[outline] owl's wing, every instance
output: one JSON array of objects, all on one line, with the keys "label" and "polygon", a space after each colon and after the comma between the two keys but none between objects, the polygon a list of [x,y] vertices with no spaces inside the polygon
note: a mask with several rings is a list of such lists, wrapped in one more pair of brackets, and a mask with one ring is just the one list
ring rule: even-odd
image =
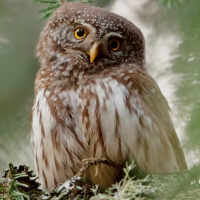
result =
[{"label": "owl's wing", "polygon": [[[142,105],[143,108],[153,120],[153,121],[158,128],[158,132],[160,132],[160,142],[161,140],[162,135],[166,135],[166,144],[168,141],[169,145],[169,151],[173,152],[172,154],[177,164],[177,168],[178,170],[182,170],[187,169],[187,166],[184,153],[183,152],[180,142],[177,135],[169,113],[170,109],[168,103],[154,79],[148,74],[138,69],[137,75],[138,81],[141,79],[141,89],[139,93],[143,106]],[[136,79],[137,80],[135,75],[134,79]]]},{"label": "owl's wing", "polygon": [[143,171],[150,173],[163,174],[168,174],[179,170],[188,169],[183,152],[169,115],[169,107],[167,102],[153,78],[145,72],[133,66],[129,66],[116,69],[111,69],[104,72],[103,74],[85,82],[78,91],[80,120],[83,134],[84,133],[90,149],[88,156],[95,157],[107,157],[115,162],[120,163],[129,158],[133,159]]}]

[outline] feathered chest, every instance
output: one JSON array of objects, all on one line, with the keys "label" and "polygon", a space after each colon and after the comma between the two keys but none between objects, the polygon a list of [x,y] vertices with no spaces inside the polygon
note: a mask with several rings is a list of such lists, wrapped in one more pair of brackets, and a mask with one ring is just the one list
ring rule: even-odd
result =
[{"label": "feathered chest", "polygon": [[[117,163],[122,163],[128,158],[132,157],[142,170],[152,173],[162,173],[162,171],[170,173],[178,169],[178,165],[175,156],[173,142],[178,140],[173,128],[168,112],[168,106],[166,101],[155,82],[149,75],[137,68],[131,67],[123,68],[117,70],[106,71],[100,75],[91,77],[87,77],[77,82],[76,87],[67,87],[66,82],[62,84],[51,84],[36,91],[36,96],[33,108],[32,127],[33,131],[32,138],[32,146],[40,149],[39,153],[35,153],[35,157],[36,163],[39,157],[42,161],[38,167],[40,174],[40,169],[43,165],[42,162],[54,164],[61,163],[60,168],[68,174],[64,177],[72,176],[80,167],[82,159],[92,157],[99,158],[106,157]],[[104,181],[103,176],[94,177],[92,173],[90,177],[93,183]],[[59,156],[59,163],[54,157],[54,161],[47,161],[46,157],[52,154]],[[70,173],[66,170],[64,170],[66,166],[70,167],[73,166]],[[49,171],[58,170],[56,166]],[[167,165],[164,159],[168,159]],[[73,173],[73,168],[77,169]],[[102,182],[102,185],[106,184]]]}]

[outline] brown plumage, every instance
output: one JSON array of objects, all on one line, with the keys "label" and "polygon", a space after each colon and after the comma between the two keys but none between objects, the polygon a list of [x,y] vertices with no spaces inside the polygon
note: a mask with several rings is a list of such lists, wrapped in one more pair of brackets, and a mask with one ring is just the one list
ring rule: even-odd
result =
[{"label": "brown plumage", "polygon": [[[36,169],[43,187],[50,190],[56,185],[63,182],[77,173],[81,166],[81,161],[86,158],[108,158],[116,163],[121,164],[128,160],[134,160],[143,171],[154,174],[169,174],[179,170],[187,169],[185,158],[169,114],[169,107],[167,102],[153,78],[145,70],[144,40],[141,31],[133,24],[122,17],[97,7],[79,3],[65,3],[51,16],[40,36],[37,51],[41,66],[37,74],[35,82],[35,98],[32,110],[32,145]],[[108,187],[118,179],[121,173],[112,167],[101,164],[98,168],[98,173],[95,177],[95,167],[90,168],[85,176],[86,180],[104,187]]]}]

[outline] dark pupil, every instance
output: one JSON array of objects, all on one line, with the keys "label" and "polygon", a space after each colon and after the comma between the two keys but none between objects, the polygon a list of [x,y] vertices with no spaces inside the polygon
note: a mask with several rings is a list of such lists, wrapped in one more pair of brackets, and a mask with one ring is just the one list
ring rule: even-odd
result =
[{"label": "dark pupil", "polygon": [[115,49],[118,47],[118,42],[115,40],[111,42],[111,46],[114,50]]},{"label": "dark pupil", "polygon": [[78,29],[77,31],[77,35],[80,37],[83,37],[85,33],[86,32],[82,29]]}]

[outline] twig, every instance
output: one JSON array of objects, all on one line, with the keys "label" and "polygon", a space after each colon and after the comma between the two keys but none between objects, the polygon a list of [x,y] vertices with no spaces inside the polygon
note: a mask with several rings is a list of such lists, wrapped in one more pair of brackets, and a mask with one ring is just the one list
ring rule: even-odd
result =
[{"label": "twig", "polygon": [[101,164],[105,164],[109,166],[113,167],[117,169],[123,169],[123,166],[115,163],[109,159],[107,158],[89,158],[82,160],[82,162],[83,164],[79,171],[74,177],[82,177],[86,171],[90,168],[95,165]]}]

